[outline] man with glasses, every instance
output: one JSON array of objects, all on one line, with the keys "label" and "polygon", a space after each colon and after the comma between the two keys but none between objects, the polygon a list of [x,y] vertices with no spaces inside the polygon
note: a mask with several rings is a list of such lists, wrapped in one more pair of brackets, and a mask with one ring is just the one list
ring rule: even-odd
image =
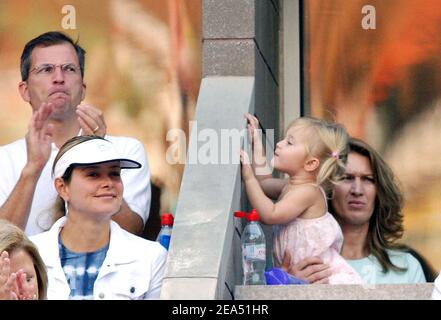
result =
[{"label": "man with glasses", "polygon": [[106,125],[101,111],[90,105],[80,104],[85,97],[86,87],[84,80],[85,50],[62,32],[47,32],[30,41],[25,45],[21,58],[21,74],[22,80],[19,84],[19,91],[22,98],[32,106],[32,117],[25,137],[7,145],[0,147],[0,218],[6,219],[24,229],[27,235],[33,235],[48,229],[54,221],[53,208],[57,194],[53,185],[51,174],[52,165],[59,148],[69,139],[78,135],[99,135],[111,141],[118,149],[122,156],[141,162],[142,168],[136,172],[125,172],[121,174],[125,187],[123,204],[119,213],[112,218],[124,228],[133,233],[140,234],[148,217],[151,195],[150,174],[144,148],[138,140],[131,138],[106,135]]}]

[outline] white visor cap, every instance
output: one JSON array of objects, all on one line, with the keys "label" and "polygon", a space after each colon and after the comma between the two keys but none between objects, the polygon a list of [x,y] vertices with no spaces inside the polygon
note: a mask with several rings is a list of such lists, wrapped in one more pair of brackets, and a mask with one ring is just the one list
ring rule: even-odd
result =
[{"label": "white visor cap", "polygon": [[64,153],[55,166],[53,173],[53,179],[55,179],[63,176],[67,169],[71,166],[81,166],[99,164],[116,161],[119,161],[121,169],[131,169],[140,168],[141,164],[133,160],[122,158],[114,146],[110,141],[103,139],[92,139],[76,145]]}]

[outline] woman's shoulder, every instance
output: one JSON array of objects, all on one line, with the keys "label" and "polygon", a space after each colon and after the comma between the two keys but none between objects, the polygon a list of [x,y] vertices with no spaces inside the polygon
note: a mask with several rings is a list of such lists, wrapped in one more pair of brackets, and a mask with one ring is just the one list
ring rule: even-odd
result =
[{"label": "woman's shoulder", "polygon": [[425,277],[424,273],[423,268],[419,260],[413,255],[409,252],[405,250],[387,250],[389,256],[393,264],[397,266],[403,268],[407,268],[406,273],[411,282],[425,282]]},{"label": "woman's shoulder", "polygon": [[387,252],[392,262],[400,267],[404,267],[407,268],[412,265],[419,264],[418,260],[411,254],[408,251],[404,250],[391,249],[387,249]]},{"label": "woman's shoulder", "polygon": [[393,264],[398,267],[406,269],[401,271],[390,269],[386,272],[384,272],[380,263],[377,258],[373,255],[357,260],[346,260],[362,277],[365,282],[369,284],[389,284],[396,283],[394,284],[411,283],[422,283],[426,282],[422,268],[419,262],[408,252],[399,250],[391,250],[387,249],[388,256]]}]

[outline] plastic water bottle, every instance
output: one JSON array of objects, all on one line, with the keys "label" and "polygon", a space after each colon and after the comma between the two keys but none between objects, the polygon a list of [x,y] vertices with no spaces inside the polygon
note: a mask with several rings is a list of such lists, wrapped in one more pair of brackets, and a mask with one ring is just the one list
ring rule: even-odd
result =
[{"label": "plastic water bottle", "polygon": [[170,213],[165,213],[161,215],[161,229],[159,233],[157,241],[165,248],[168,250],[169,248],[170,240],[172,232],[173,224],[173,215]]},{"label": "plastic water bottle", "polygon": [[259,216],[256,210],[254,208],[246,217],[248,222],[243,231],[241,239],[242,247],[242,260],[244,276],[243,277],[243,285],[264,285],[266,284],[264,272],[265,272],[266,260],[266,245],[264,233],[259,223]]}]

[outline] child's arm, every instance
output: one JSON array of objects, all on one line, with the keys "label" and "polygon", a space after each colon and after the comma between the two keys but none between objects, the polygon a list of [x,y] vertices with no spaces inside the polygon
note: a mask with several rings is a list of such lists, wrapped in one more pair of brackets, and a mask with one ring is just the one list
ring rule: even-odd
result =
[{"label": "child's arm", "polygon": [[290,191],[278,202],[274,203],[268,198],[264,196],[264,197],[257,191],[255,186],[251,180],[249,183],[246,183],[246,188],[248,197],[251,204],[259,213],[263,223],[271,225],[276,224],[285,224],[303,215],[309,208],[315,204],[317,199],[316,192],[311,188],[298,188],[304,190],[294,190]]},{"label": "child's arm", "polygon": [[247,164],[243,162],[242,167],[242,177],[244,181],[248,198],[253,208],[257,210],[263,223],[272,225],[273,224],[282,224],[287,223],[300,216],[309,208],[317,202],[317,192],[313,186],[298,187],[295,189],[290,191],[279,201],[275,203],[268,197],[265,194],[258,181]]}]

